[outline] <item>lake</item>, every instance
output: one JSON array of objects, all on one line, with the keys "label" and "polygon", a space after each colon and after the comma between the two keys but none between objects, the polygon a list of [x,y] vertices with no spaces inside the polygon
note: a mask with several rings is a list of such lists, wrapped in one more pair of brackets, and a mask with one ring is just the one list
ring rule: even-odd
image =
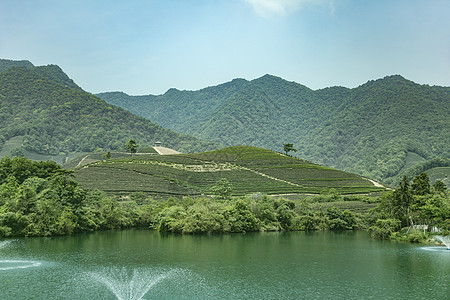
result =
[{"label": "lake", "polygon": [[314,232],[310,233],[298,232],[237,234],[219,235],[172,235],[141,229],[110,231],[66,237],[42,238],[21,238],[10,240],[0,240],[0,299],[331,299],[450,299],[450,251],[441,246],[427,246],[398,242],[371,240],[367,232]]}]

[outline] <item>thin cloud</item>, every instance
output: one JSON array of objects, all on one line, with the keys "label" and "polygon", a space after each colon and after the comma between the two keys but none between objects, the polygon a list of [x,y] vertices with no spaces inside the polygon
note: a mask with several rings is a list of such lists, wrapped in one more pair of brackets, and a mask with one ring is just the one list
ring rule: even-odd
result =
[{"label": "thin cloud", "polygon": [[330,8],[334,12],[333,1],[319,0],[243,0],[247,3],[251,5],[257,14],[265,18],[268,18],[276,16],[284,16],[292,13],[296,11],[307,5],[317,5],[329,2]]}]

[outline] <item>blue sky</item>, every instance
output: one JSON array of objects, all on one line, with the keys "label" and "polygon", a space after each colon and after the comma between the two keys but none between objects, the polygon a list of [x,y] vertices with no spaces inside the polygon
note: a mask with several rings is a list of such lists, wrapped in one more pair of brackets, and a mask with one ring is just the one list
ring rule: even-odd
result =
[{"label": "blue sky", "polygon": [[172,87],[182,90],[195,90],[229,81],[235,78],[255,79],[265,74],[272,74],[316,89],[339,85],[353,88],[370,80],[397,74],[421,84],[450,86],[450,1],[444,0],[144,0],[0,0],[0,58],[32,61],[35,65],[57,64],[77,83],[88,92],[121,91],[134,95],[163,93]]}]

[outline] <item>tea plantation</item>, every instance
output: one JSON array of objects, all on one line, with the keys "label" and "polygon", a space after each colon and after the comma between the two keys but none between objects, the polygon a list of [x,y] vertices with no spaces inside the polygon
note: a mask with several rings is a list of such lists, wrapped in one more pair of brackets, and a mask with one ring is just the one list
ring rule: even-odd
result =
[{"label": "tea plantation", "polygon": [[99,189],[113,195],[126,195],[135,192],[141,192],[155,196],[185,196],[206,195],[211,194],[211,189],[220,178],[225,178],[230,182],[233,195],[243,195],[251,193],[260,192],[271,195],[278,194],[317,194],[332,190],[342,194],[359,194],[379,191],[385,188],[373,186],[370,181],[357,175],[325,167],[268,150],[249,146],[235,146],[218,150],[194,154],[131,156],[114,157],[109,160],[100,160],[77,168],[75,174],[76,180],[86,187],[93,189]]},{"label": "tea plantation", "polygon": [[125,156],[91,163],[77,169],[75,173],[76,179],[86,187],[93,189],[99,189],[113,195],[125,195],[135,192],[141,192],[155,196],[190,196],[211,194],[211,189],[220,178],[225,178],[230,182],[233,195],[243,195],[251,193],[260,192],[267,194],[318,194],[332,189],[342,194],[353,194],[368,193],[383,190],[385,188],[376,187],[369,181],[357,175],[313,164],[307,161],[291,157],[265,149],[246,146],[236,146],[203,153],[171,155]]}]

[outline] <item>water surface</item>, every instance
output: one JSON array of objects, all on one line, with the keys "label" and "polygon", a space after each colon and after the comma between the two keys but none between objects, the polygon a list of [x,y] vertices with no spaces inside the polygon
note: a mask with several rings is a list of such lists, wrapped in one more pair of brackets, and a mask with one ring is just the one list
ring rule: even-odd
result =
[{"label": "water surface", "polygon": [[0,242],[0,299],[331,299],[448,299],[450,292],[448,285],[450,281],[450,252],[443,247],[426,247],[407,243],[371,240],[366,232],[314,232],[264,233],[200,236],[162,234],[152,231],[136,230],[112,231],[66,237],[44,238],[24,238]]}]

